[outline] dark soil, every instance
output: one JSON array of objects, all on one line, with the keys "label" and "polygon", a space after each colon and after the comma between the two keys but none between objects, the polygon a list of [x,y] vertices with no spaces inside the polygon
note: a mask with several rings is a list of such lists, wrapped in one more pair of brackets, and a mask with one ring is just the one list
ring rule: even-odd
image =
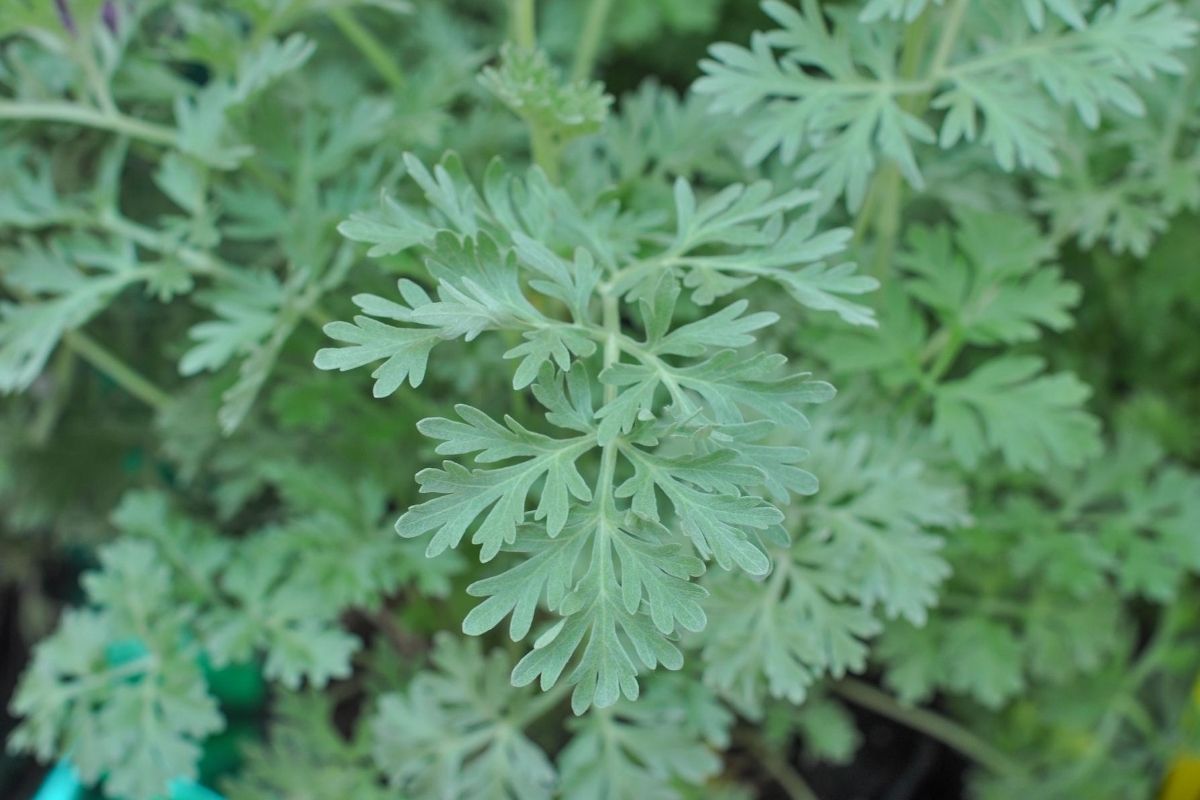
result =
[{"label": "dark soil", "polygon": [[[15,586],[0,586],[0,743],[6,742],[16,721],[9,715],[8,707],[18,678],[29,657],[28,644],[22,640],[18,619],[19,607],[19,595]],[[31,759],[11,756],[0,749],[0,798],[23,800],[33,796],[46,771]]]}]

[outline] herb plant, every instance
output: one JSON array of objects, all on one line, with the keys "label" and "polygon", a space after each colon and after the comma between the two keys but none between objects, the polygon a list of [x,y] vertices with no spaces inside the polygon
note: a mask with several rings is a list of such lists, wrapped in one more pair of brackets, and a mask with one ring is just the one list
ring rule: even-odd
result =
[{"label": "herb plant", "polygon": [[[445,1],[8,2],[0,18],[0,384],[0,564],[23,640],[39,640],[11,699],[10,752],[63,761],[108,797],[149,800],[198,778],[235,800],[311,797],[516,798],[885,797],[862,735],[882,717],[944,747],[887,776],[892,796],[1147,798],[1198,741],[1189,695],[1200,665],[1195,576],[1200,572],[1200,358],[1197,353],[1200,181],[1199,4],[1158,0],[767,0],[759,9],[720,0]],[[219,683],[239,668],[262,676],[271,691],[232,763],[213,766],[214,743],[245,725]]]}]

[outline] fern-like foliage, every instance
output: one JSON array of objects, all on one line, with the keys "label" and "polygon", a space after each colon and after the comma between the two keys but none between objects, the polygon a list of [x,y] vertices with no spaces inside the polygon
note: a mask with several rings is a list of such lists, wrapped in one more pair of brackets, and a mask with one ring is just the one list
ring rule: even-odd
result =
[{"label": "fern-like foliage", "polygon": [[394,788],[416,797],[471,798],[549,798],[567,796],[604,800],[636,796],[678,798],[680,786],[699,787],[721,767],[714,750],[728,744],[732,715],[703,687],[687,679],[660,675],[651,678],[646,694],[637,703],[623,702],[572,721],[573,738],[554,760],[525,731],[556,704],[561,692],[545,696],[529,689],[513,690],[505,677],[512,662],[498,650],[484,655],[478,641],[442,634],[435,643],[431,666],[415,675],[406,692],[383,695],[369,721],[374,763]]},{"label": "fern-like foliage", "polygon": [[775,151],[785,163],[797,162],[797,177],[812,181],[828,204],[843,196],[850,210],[859,209],[881,157],[894,165],[915,188],[925,185],[916,148],[933,143],[944,149],[966,142],[981,142],[1006,172],[1021,167],[1056,177],[1061,171],[1054,106],[1072,106],[1085,126],[1096,129],[1105,114],[1143,115],[1146,108],[1132,84],[1159,73],[1178,74],[1186,69],[1180,55],[1193,45],[1197,25],[1172,3],[1128,0],[1103,5],[1087,19],[1081,6],[1067,0],[1022,2],[1027,15],[1013,15],[1011,2],[952,2],[940,21],[939,39],[927,56],[901,62],[902,28],[880,19],[915,19],[929,3],[883,0],[867,4],[860,13],[867,27],[852,9],[824,9],[808,0],[798,9],[777,0],[769,0],[762,6],[779,28],[754,35],[749,48],[728,44],[714,45],[695,90],[711,96],[714,110],[750,115],[746,161],[757,164]]},{"label": "fern-like foliage", "polygon": [[[963,212],[957,229],[913,227],[898,265],[910,275],[884,303],[885,326],[890,336],[837,331],[818,346],[834,363],[849,371],[873,369],[890,384],[909,387],[928,398],[933,416],[931,432],[964,466],[975,466],[986,453],[998,451],[1012,468],[1046,471],[1055,463],[1078,466],[1100,451],[1099,425],[1083,406],[1091,391],[1071,373],[1046,374],[1044,360],[1035,355],[1005,354],[973,364],[964,348],[1014,344],[1038,338],[1043,330],[1062,330],[1072,323],[1068,310],[1078,301],[1078,287],[1062,279],[1058,270],[1045,263],[1051,254],[1036,227],[1020,216]],[[926,309],[939,323],[939,330],[931,334],[920,309]],[[947,377],[956,368],[961,375]]]},{"label": "fern-like foliage", "polygon": [[819,425],[812,438],[814,451],[806,466],[820,476],[821,490],[791,528],[795,540],[790,546],[776,550],[772,575],[758,581],[738,574],[714,574],[704,580],[713,593],[706,606],[713,620],[700,636],[706,681],[748,714],[761,717],[769,697],[804,703],[811,685],[824,676],[839,677],[865,669],[868,640],[881,631],[884,620],[901,617],[922,626],[950,569],[942,554],[942,533],[968,522],[962,490],[912,455],[918,441],[900,431],[887,437],[853,436]]},{"label": "fern-like foliage", "polygon": [[[744,45],[703,43],[762,25],[756,7],[715,0],[0,2],[0,595],[16,593],[21,638],[41,638],[10,707],[14,751],[122,800],[154,800],[198,780],[236,800],[284,797],[743,800],[813,778],[822,797],[870,793],[860,775],[892,777],[864,741],[856,704],[978,762],[965,773],[970,795],[982,800],[1151,797],[1197,722],[1197,0],[770,0],[768,28]],[[226,671],[256,673],[270,686],[255,722],[221,688]],[[233,736],[251,736],[240,768],[221,776],[210,756]],[[55,630],[61,564],[85,574]],[[625,94],[611,97],[591,73],[603,70]]]},{"label": "fern-like foliage", "polygon": [[[1118,253],[1127,251],[1144,258],[1175,215],[1200,208],[1200,157],[1195,134],[1200,127],[1200,105],[1196,97],[1197,49],[1193,47],[1188,55],[1186,73],[1139,88],[1147,110],[1143,116],[1115,118],[1100,134],[1098,142],[1075,136],[1066,137],[1062,171],[1057,180],[1040,180],[1036,208],[1050,217],[1056,235],[1076,237],[1081,246],[1090,247],[1102,241]],[[1191,6],[1193,20],[1196,7]]]},{"label": "fern-like foliage", "polygon": [[13,747],[47,758],[68,752],[85,781],[104,781],[109,793],[139,799],[156,797],[170,780],[195,777],[202,738],[223,725],[200,665],[202,661],[218,667],[262,658],[263,675],[287,687],[320,686],[348,674],[360,641],[337,624],[337,609],[352,605],[369,608],[410,570],[404,564],[420,554],[396,549],[388,536],[363,537],[364,531],[381,531],[377,515],[382,509],[382,495],[370,486],[353,488],[331,476],[294,468],[280,470],[274,485],[292,499],[292,517],[236,545],[177,512],[160,492],[129,493],[112,517],[124,537],[101,551],[100,569],[86,578],[89,606],[69,614],[55,634],[44,642],[14,701],[13,710],[26,718],[12,740]]},{"label": "fern-like foliage", "polygon": [[677,670],[684,660],[672,637],[705,625],[696,578],[708,562],[762,576],[770,567],[762,542],[784,540],[781,511],[764,497],[769,482],[781,499],[816,488],[802,471],[781,483],[778,467],[794,464],[800,453],[763,442],[777,425],[793,432],[808,427],[802,406],[830,399],[833,387],[789,370],[779,354],[737,354],[778,317],[770,312],[747,313],[747,301],[738,300],[684,325],[674,322],[685,289],[702,308],[759,279],[775,281],[802,305],[860,325],[873,322],[869,310],[850,299],[875,285],[847,264],[827,265],[846,240],[846,231],[818,232],[811,216],[793,216],[813,195],[802,191],[775,193],[769,184],[736,185],[701,201],[684,179],[676,182],[673,227],[625,241],[616,233],[630,222],[617,208],[582,209],[536,170],[517,178],[497,162],[489,168],[480,194],[452,156],[431,171],[411,156],[405,162],[431,208],[417,211],[387,198],[381,213],[352,217],[341,229],[380,257],[416,247],[428,271],[428,289],[406,278],[399,285],[400,302],[368,294],[354,298],[363,315],[325,328],[342,346],[318,352],[317,367],[343,370],[376,363],[374,393],[380,397],[422,383],[433,350],[440,342],[503,330],[516,342],[503,356],[515,362],[513,390],[531,389],[554,433],[532,431],[510,418],[500,423],[468,405],[457,407],[457,418],[427,418],[419,426],[444,455],[474,454],[477,469],[450,461],[417,475],[423,492],[438,496],[409,509],[396,524],[402,537],[428,536],[431,557],[459,544],[470,530],[482,561],[497,559],[502,569],[469,588],[484,601],[464,620],[464,631],[478,636],[510,617],[509,634],[524,640],[541,604],[557,616],[513,671],[513,683],[553,686],[578,654],[569,674],[576,712],[638,696],[637,674],[660,665]]},{"label": "fern-like foliage", "polygon": [[[196,660],[197,644],[187,640],[193,609],[173,602],[170,570],[160,562],[154,548],[146,542],[125,541],[111,546],[101,556],[101,571],[88,576],[88,597],[98,608],[69,612],[54,636],[41,643],[12,708],[26,719],[13,735],[12,746],[48,759],[69,751],[82,778],[92,784],[103,779],[108,793],[142,799],[154,798],[171,780],[195,778],[201,739],[224,726]],[[203,575],[212,563],[196,562],[197,574]]]},{"label": "fern-like foliage", "polygon": [[268,742],[257,744],[248,750],[240,773],[222,786],[223,795],[231,800],[268,800],[272,798],[311,795],[323,797],[352,797],[364,800],[388,800],[394,793],[380,781],[371,759],[367,727],[361,727],[353,739],[347,742],[331,724],[332,702],[313,694],[288,694],[281,697],[274,710]]}]

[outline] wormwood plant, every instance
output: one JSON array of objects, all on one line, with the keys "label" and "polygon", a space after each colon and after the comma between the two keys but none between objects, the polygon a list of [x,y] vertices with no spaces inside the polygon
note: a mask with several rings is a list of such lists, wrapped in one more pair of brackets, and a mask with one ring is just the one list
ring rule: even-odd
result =
[{"label": "wormwood plant", "polygon": [[[12,700],[11,751],[62,760],[113,798],[156,798],[183,779],[217,780],[228,797],[607,798],[856,795],[874,791],[876,767],[854,765],[863,708],[942,742],[970,763],[967,794],[982,798],[1147,798],[1197,733],[1186,699],[1200,665],[1194,592],[1200,557],[1195,251],[1200,177],[1195,4],[1142,0],[901,0],[765,2],[760,13],[721,2],[339,2],[125,3],[10,3],[0,24],[0,389],[13,393],[0,415],[0,576],[21,588],[21,625],[39,643]],[[240,766],[215,770],[206,757],[241,713],[215,699],[223,670],[248,665],[271,685],[265,733],[250,735]],[[57,588],[36,579],[49,564],[83,574],[80,591],[47,636]],[[696,52],[726,18],[759,32]]]}]

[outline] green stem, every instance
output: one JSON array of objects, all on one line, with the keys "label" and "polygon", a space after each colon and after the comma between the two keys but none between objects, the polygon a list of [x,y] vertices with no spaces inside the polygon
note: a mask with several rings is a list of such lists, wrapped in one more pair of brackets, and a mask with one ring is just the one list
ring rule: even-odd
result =
[{"label": "green stem", "polygon": [[791,800],[820,800],[816,794],[792,765],[788,762],[757,733],[743,730],[738,730],[736,737],[757,759]]},{"label": "green stem", "polygon": [[[934,78],[942,73],[949,59],[963,23],[967,6],[967,0],[954,0],[946,13],[941,34],[927,73],[930,78]],[[922,105],[928,102],[928,93],[922,101]]]},{"label": "green stem", "polygon": [[[558,183],[560,177],[559,162],[559,146],[551,132],[541,126],[531,119],[527,119],[527,125],[530,141],[531,156],[533,161],[543,172],[552,183]],[[510,0],[510,38],[520,49],[532,51],[537,48],[536,33],[536,10],[534,0]]]},{"label": "green stem", "polygon": [[83,42],[79,49],[79,62],[82,67],[86,81],[90,87],[95,100],[103,113],[111,115],[120,114],[111,95],[108,85],[97,64],[89,42]]},{"label": "green stem", "polygon": [[511,39],[520,47],[527,50],[532,50],[536,48],[536,16],[534,0],[511,0]]},{"label": "green stem", "polygon": [[979,614],[987,616],[997,616],[1019,621],[1025,620],[1037,614],[1040,609],[1027,603],[1017,602],[994,595],[975,596],[949,593],[944,593],[938,599],[937,607],[944,611]]},{"label": "green stem", "polygon": [[41,446],[48,442],[68,402],[76,373],[75,366],[77,362],[74,352],[68,346],[57,351],[52,369],[54,374],[53,395],[42,400],[33,423],[30,429],[29,438],[35,445]]},{"label": "green stem", "polygon": [[[882,278],[891,262],[899,235],[904,189],[901,172],[894,162],[888,162],[873,178],[855,226],[855,240],[860,241],[870,226],[876,231],[876,246],[871,271],[876,277]],[[967,0],[954,0],[944,15],[941,32],[933,56],[922,83],[931,88],[936,77],[942,73],[957,40],[964,18]],[[899,81],[906,83],[912,81],[920,69],[921,58],[926,51],[930,22],[934,13],[930,7],[906,31],[898,72]],[[932,93],[927,89],[903,95],[898,103],[903,111],[918,117],[925,113]]]},{"label": "green stem", "polygon": [[[603,357],[603,365],[605,369],[615,364],[619,360],[620,346],[620,333],[619,298],[615,292],[605,293],[602,299],[602,322],[606,336]],[[604,401],[606,405],[616,399],[617,389],[616,384],[606,384],[604,391]]]},{"label": "green stem", "polygon": [[171,147],[177,145],[177,135],[174,129],[123,115],[117,111],[107,113],[81,105],[54,101],[0,101],[0,120],[33,120],[65,122],[119,133],[150,143]]},{"label": "green stem", "polygon": [[528,125],[531,147],[531,152],[534,163],[543,171],[551,183],[558,183],[560,178],[558,145],[551,134],[535,122],[530,121]]},{"label": "green stem", "polygon": [[149,654],[104,671],[90,674],[75,681],[51,690],[51,697],[54,704],[63,704],[67,701],[94,691],[108,688],[120,681],[157,670],[161,666],[157,657],[153,654]]},{"label": "green stem", "polygon": [[[873,228],[876,235],[875,250],[870,272],[877,278],[883,278],[892,259],[899,233],[903,196],[902,174],[895,162],[889,161],[877,172],[868,189],[867,197],[855,226],[857,239],[861,239],[868,227]],[[921,57],[925,51],[932,11],[928,9],[906,30],[898,70],[899,80],[906,81],[912,79],[919,70]],[[922,103],[919,95],[905,95],[899,103],[904,112],[918,114]]]},{"label": "green stem", "polygon": [[[922,57],[926,51],[930,28],[930,21],[934,13],[932,8],[927,8],[905,32],[898,70],[899,81],[906,82],[915,79],[920,69]],[[898,101],[905,111],[914,112],[921,110],[922,100],[927,94],[923,92],[906,94]]]},{"label": "green stem", "polygon": [[930,340],[930,346],[940,341],[942,342],[936,351],[937,355],[935,360],[925,376],[928,385],[936,384],[943,376],[952,364],[964,345],[962,330],[956,325],[942,330]]},{"label": "green stem", "polygon": [[946,718],[927,710],[904,705],[886,693],[864,682],[847,678],[829,685],[831,689],[847,700],[903,724],[912,729],[926,734],[968,757],[997,775],[1010,776],[1019,774],[1023,771],[1020,765],[1004,753],[966,729]]},{"label": "green stem", "polygon": [[897,166],[889,161],[879,172],[878,202],[874,225],[876,244],[870,271],[874,277],[881,279],[885,276],[894,254],[899,234],[903,196],[902,176]]},{"label": "green stem", "polygon": [[[602,323],[605,335],[602,364],[602,371],[618,363],[620,356],[620,330],[619,297],[613,293],[607,293],[602,296]],[[602,447],[601,460],[594,495],[603,515],[607,513],[610,507],[616,468],[616,460],[620,444],[619,438],[615,437]],[[616,384],[605,384],[602,400],[606,406],[617,400],[618,390]]]},{"label": "green stem", "polygon": [[577,45],[571,76],[572,80],[578,81],[587,79],[593,70],[612,0],[590,0],[583,27]]},{"label": "green stem", "polygon": [[161,411],[171,403],[171,396],[141,375],[119,358],[83,332],[77,331],[68,331],[63,336],[63,342],[82,358],[106,375],[129,394],[141,400],[157,411]]},{"label": "green stem", "polygon": [[278,176],[266,168],[260,160],[252,158],[243,162],[242,166],[256,179],[265,184],[282,199],[290,203],[292,196],[291,187]]},{"label": "green stem", "polygon": [[129,239],[139,246],[163,255],[175,256],[191,273],[229,279],[236,277],[240,271],[204,251],[182,245],[154,230],[138,224],[121,216],[115,212],[101,212],[97,221],[101,228]]},{"label": "green stem", "polygon": [[862,204],[857,212],[853,228],[852,247],[856,248],[861,245],[862,241],[870,228],[874,220],[875,208],[881,188],[882,178],[878,172],[872,179],[868,187]]},{"label": "green stem", "polygon": [[328,16],[350,42],[356,46],[366,59],[395,92],[400,93],[405,87],[406,82],[402,71],[373,33],[359,22],[348,8],[334,7],[328,10]]}]

